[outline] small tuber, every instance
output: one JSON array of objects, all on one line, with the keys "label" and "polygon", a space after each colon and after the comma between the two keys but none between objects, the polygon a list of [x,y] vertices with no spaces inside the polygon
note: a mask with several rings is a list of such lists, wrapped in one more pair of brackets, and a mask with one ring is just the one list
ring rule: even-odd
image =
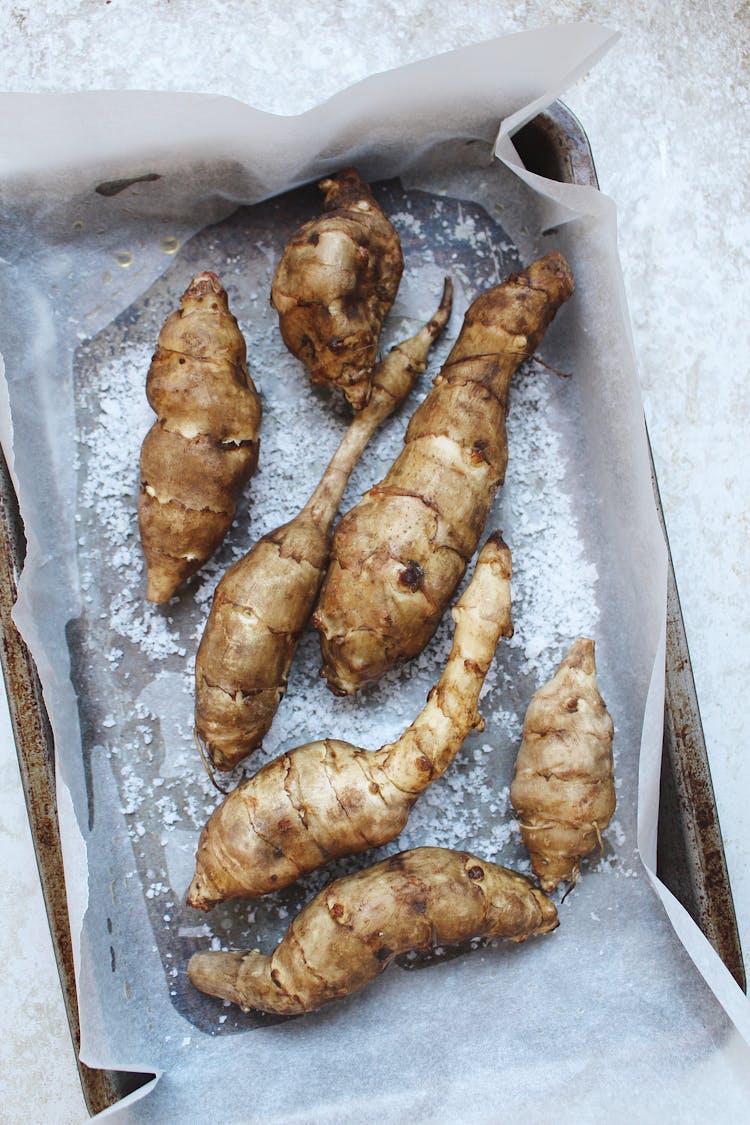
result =
[{"label": "small tuber", "polygon": [[503,480],[507,462],[505,423],[510,378],[523,359],[532,355],[559,306],[573,294],[573,277],[562,255],[551,252],[514,277],[478,296],[466,313],[461,332],[429,394],[415,412],[407,430],[404,448],[388,473],[338,524],[333,541],[330,564],[313,621],[320,632],[324,675],[335,694],[351,694],[398,663],[416,656],[432,636],[477,544],[496,491]]},{"label": "small tuber", "polygon": [[158,418],[143,441],[140,463],[141,484],[138,511],[140,533],[146,563],[148,600],[159,603],[167,601],[181,583],[200,568],[220,545],[232,522],[241,490],[257,467],[261,410],[260,398],[247,369],[245,340],[228,306],[228,298],[215,273],[207,271],[194,277],[181,299],[181,310],[171,313],[162,328],[148,374],[145,393]]},{"label": "small tuber", "polygon": [[594,641],[580,637],[570,649],[553,678],[533,695],[525,717],[522,740],[509,796],[519,818],[522,837],[530,853],[532,867],[545,891],[553,891],[560,881],[577,881],[581,858],[602,845],[601,835],[616,809],[612,748],[614,726],[597,687]]},{"label": "small tuber", "polygon": [[187,897],[188,905],[205,910],[226,899],[255,897],[280,888],[333,859],[382,845],[396,837],[406,824],[413,804],[424,790],[449,767],[471,729],[484,729],[477,711],[478,698],[500,636],[512,636],[510,613],[511,554],[497,533],[481,548],[473,578],[452,611],[455,624],[453,645],[445,668],[419,716],[397,741],[371,753],[343,741],[328,739],[309,743],[278,756],[231,792],[212,814],[201,835],[196,856],[196,870]]},{"label": "small tuber", "polygon": [[394,301],[404,267],[399,236],[355,169],[351,168],[318,183],[324,195],[323,214],[300,227],[288,241],[273,278],[271,300],[278,313],[281,333],[287,347],[310,371],[312,383],[342,389],[355,411],[362,409],[369,399],[373,366],[383,322]]},{"label": "small tuber", "polygon": [[413,337],[397,345],[373,370],[373,391],[368,405],[354,418],[312,496],[293,520],[263,537],[250,552],[231,567],[219,583],[197,655],[195,729],[214,768],[230,770],[262,743],[284,694],[291,662],[316,600],[328,560],[331,527],[352,470],[375,429],[401,404],[426,366],[429,350],[450,317],[452,285],[447,279],[439,308],[429,322]]},{"label": "small tuber", "polygon": [[271,957],[257,951],[194,953],[188,965],[188,978],[200,991],[231,1001],[244,1009],[291,1015],[315,1011],[331,1001],[345,997],[375,979],[398,954],[413,950],[426,952],[436,946],[453,944],[471,939],[508,939],[515,942],[555,929],[558,923],[555,905],[524,876],[464,852],[435,847],[423,847],[397,854],[363,871],[338,879],[319,892],[297,915]]}]

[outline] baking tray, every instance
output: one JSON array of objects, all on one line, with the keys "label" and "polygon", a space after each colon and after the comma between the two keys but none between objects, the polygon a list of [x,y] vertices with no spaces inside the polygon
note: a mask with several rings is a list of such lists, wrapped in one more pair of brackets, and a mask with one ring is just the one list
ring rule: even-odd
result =
[{"label": "baking tray", "polygon": [[[742,955],[676,583],[670,557],[668,587],[665,721],[662,764],[657,862],[658,875],[690,913],[743,990],[746,986]],[[71,1034],[78,1058],[79,1028],[71,943],[55,800],[53,739],[35,666],[10,617],[25,551],[25,541],[16,499],[5,461],[0,452],[0,627],[2,631],[2,662],[21,773],[43,891]],[[513,139],[526,168],[558,181],[598,186],[591,150],[581,125],[559,101],[517,133]],[[151,1076],[95,1070],[78,1061],[81,1083],[88,1110],[94,1115],[148,1081]],[[654,492],[663,527],[663,516],[654,474]]]}]

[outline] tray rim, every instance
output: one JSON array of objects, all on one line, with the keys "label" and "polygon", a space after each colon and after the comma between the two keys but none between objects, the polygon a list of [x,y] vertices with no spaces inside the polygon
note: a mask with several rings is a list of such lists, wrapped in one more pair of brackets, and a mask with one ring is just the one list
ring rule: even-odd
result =
[{"label": "tray rim", "polygon": [[[0,449],[0,655],[11,720],[40,879],[81,1086],[89,1113],[93,1116],[149,1081],[153,1076],[90,1068],[79,1059],[80,1031],[72,948],[55,797],[54,743],[35,664],[11,617],[25,550],[25,539],[16,496],[5,459]],[[662,823],[670,825],[671,847],[660,847],[656,873],[688,910],[743,990],[747,984],[707,754],[671,555],[668,571],[665,725],[658,837],[662,840]],[[575,115],[559,99],[517,132],[513,140],[525,165],[561,181],[599,187],[588,138]],[[665,539],[669,547],[653,461],[649,448],[655,500]]]},{"label": "tray rim", "polygon": [[[655,503],[668,554],[664,728],[657,847],[657,875],[693,917],[742,990],[747,992],[747,981],[703,728],[651,445],[649,440],[649,459]],[[557,179],[599,187],[592,152],[583,127],[568,107],[558,101],[517,133],[513,139],[525,164],[535,132],[547,141],[547,168],[537,169],[549,174],[551,163],[556,163]]]}]

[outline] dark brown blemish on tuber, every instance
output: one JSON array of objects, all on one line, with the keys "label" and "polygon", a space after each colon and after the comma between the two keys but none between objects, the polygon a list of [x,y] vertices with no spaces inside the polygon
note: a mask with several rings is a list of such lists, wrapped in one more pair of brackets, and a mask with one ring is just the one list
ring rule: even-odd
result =
[{"label": "dark brown blemish on tuber", "polygon": [[422,589],[424,585],[424,572],[421,566],[415,560],[409,560],[406,566],[401,572],[399,576],[399,584],[411,591],[415,592]]}]

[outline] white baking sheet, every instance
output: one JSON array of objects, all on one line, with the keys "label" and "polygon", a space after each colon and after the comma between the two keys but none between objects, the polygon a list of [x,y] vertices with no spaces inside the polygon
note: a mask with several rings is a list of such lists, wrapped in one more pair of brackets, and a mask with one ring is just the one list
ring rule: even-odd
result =
[{"label": "white baking sheet", "polygon": [[[81,1005],[82,1056],[89,1065],[152,1071],[161,1076],[148,1094],[112,1114],[127,1121],[353,1121],[545,1119],[552,1110],[560,1120],[652,1120],[678,1107],[681,1122],[741,1113],[748,1095],[748,1004],[692,923],[652,879],[661,734],[666,557],[652,500],[643,422],[617,258],[614,207],[595,190],[549,184],[519,172],[509,135],[598,58],[612,37],[601,28],[579,25],[514,36],[375,77],[298,118],[274,118],[227,99],[155,94],[6,95],[3,124],[3,344],[9,404],[2,443],[15,474],[29,543],[16,617],[39,666],[56,740],[61,818]],[[446,353],[473,292],[546,249],[562,249],[573,265],[578,289],[541,346],[544,360],[573,377],[562,381],[537,364],[526,367],[512,389],[509,478],[487,526],[502,526],[513,551],[516,636],[498,655],[482,705],[488,726],[418,806],[397,847],[431,842],[470,847],[487,857],[524,864],[506,795],[525,702],[579,632],[596,636],[601,687],[616,723],[618,811],[602,855],[562,905],[559,931],[527,946],[487,948],[412,970],[397,965],[365,992],[314,1016],[288,1022],[245,1016],[191,992],[184,973],[189,952],[215,944],[273,945],[291,912],[325,877],[259,904],[231,904],[204,918],[181,905],[200,823],[215,801],[191,744],[191,684],[194,649],[221,569],[301,504],[347,423],[345,410],[310,389],[280,342],[267,302],[270,276],[292,214],[302,213],[312,194],[276,203],[270,196],[354,161],[379,187],[407,246],[407,269],[386,336],[389,343],[431,312],[446,269],[457,277],[458,306],[432,369]],[[264,399],[261,466],[232,534],[214,562],[166,609],[146,606],[135,522],[138,447],[151,419],[141,391],[158,327],[197,268],[219,271],[248,340],[250,364]],[[408,725],[440,669],[451,638],[446,624],[422,657],[355,701],[335,700],[319,685],[315,637],[304,640],[289,691],[258,762],[309,738],[330,733],[375,748]],[[345,505],[378,477],[399,446],[408,410],[372,443],[351,481]]]}]

